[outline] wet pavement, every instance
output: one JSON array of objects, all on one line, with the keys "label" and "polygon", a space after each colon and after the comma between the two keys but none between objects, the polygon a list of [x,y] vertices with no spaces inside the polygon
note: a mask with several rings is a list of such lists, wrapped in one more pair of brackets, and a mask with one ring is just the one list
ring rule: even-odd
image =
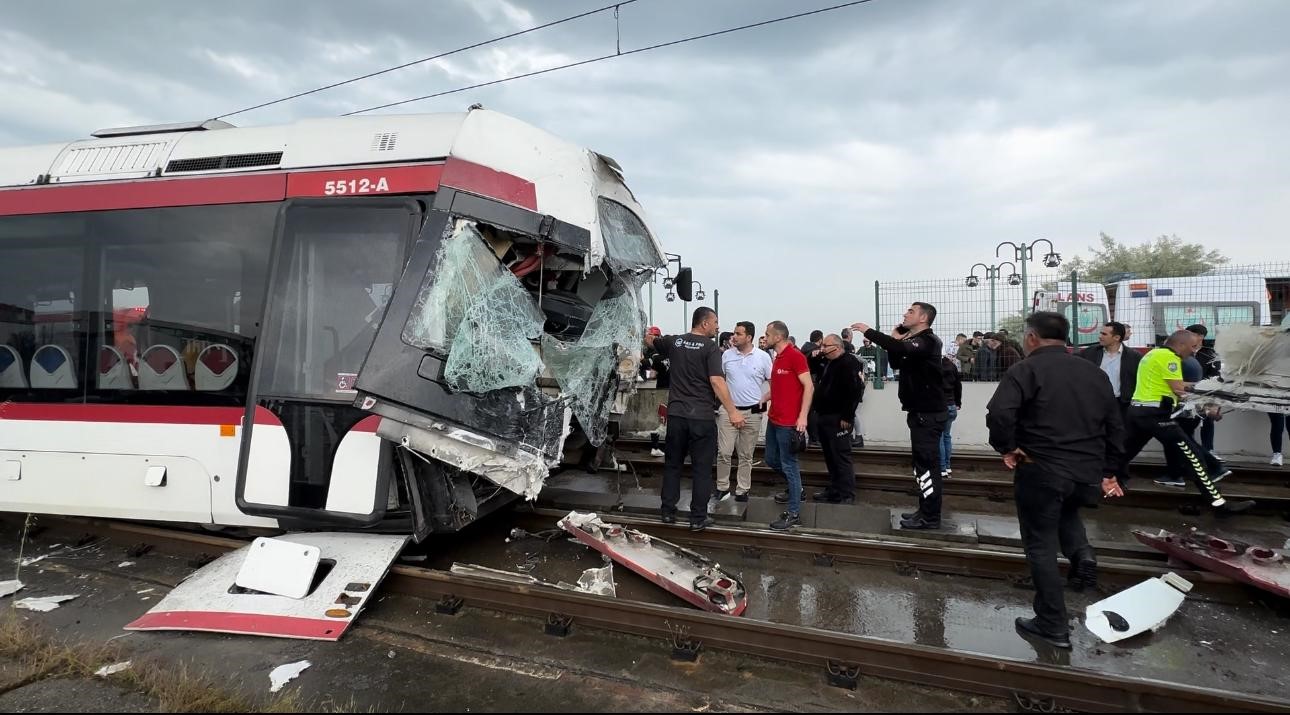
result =
[{"label": "wet pavement", "polygon": [[[697,664],[671,661],[669,645],[659,640],[576,627],[567,639],[543,635],[542,621],[470,607],[452,616],[436,614],[433,602],[378,592],[352,629],[337,643],[180,632],[125,633],[121,627],[143,613],[196,567],[193,559],[157,553],[129,556],[132,543],[103,542],[73,548],[79,530],[52,530],[27,540],[26,557],[47,556],[21,569],[21,597],[74,593],[79,597],[46,614],[13,610],[9,615],[42,628],[54,639],[99,644],[111,641],[140,663],[209,678],[263,706],[269,704],[269,673],[275,666],[307,659],[313,664],[283,690],[298,693],[301,709],[335,711],[521,711],[525,712],[634,711],[972,711],[1004,709],[1002,701],[862,676],[855,692],[825,686],[823,670],[720,651],[704,651]],[[579,562],[596,563],[591,551],[558,538],[549,543],[529,539],[507,543],[505,519],[494,519],[463,534],[422,544],[407,561],[414,563],[449,562],[468,553],[501,569],[530,562],[545,570],[557,563],[576,576]],[[45,680],[18,688],[5,677],[0,683],[5,711],[69,711],[84,696],[86,707],[107,712],[156,711],[156,702],[97,680]],[[20,544],[12,518],[0,523],[0,563],[13,564]],[[625,597],[656,597],[658,588],[623,573]],[[435,554],[434,558],[418,562],[416,551]],[[12,665],[0,658],[0,677]]]}]

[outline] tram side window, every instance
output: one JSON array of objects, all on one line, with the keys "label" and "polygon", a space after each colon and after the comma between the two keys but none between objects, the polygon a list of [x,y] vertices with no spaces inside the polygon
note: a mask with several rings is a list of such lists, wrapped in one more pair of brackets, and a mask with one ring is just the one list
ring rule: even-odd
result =
[{"label": "tram side window", "polygon": [[403,268],[403,250],[411,229],[407,208],[354,207],[296,207],[289,212],[273,284],[270,322],[260,348],[266,352],[258,390],[262,395],[332,399],[349,402],[353,399],[355,379],[377,331],[387,303]]},{"label": "tram side window", "polygon": [[252,349],[257,332],[275,210],[271,205],[245,205],[117,212],[103,227],[111,241],[104,246],[101,276],[104,322],[98,356],[97,387],[105,397],[135,402],[166,401],[202,403],[244,399],[248,385]]},{"label": "tram side window", "polygon": [[0,394],[6,399],[49,401],[81,400],[84,388],[80,368],[84,351],[85,320],[82,295],[83,257],[81,248],[73,246],[28,247],[15,245],[7,234],[12,225],[0,223]]}]

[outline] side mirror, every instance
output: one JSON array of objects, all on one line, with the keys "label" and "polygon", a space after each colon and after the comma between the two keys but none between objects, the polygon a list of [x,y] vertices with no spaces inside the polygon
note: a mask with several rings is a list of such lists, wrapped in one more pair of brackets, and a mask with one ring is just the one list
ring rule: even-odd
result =
[{"label": "side mirror", "polygon": [[689,267],[683,267],[678,270],[677,274],[673,280],[673,287],[675,292],[682,301],[689,302],[693,300],[693,290],[692,269]]}]

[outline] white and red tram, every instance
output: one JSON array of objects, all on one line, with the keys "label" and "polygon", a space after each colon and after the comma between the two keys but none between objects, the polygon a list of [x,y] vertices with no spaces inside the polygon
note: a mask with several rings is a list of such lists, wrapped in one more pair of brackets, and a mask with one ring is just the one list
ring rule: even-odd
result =
[{"label": "white and red tram", "polygon": [[572,433],[600,444],[611,407],[631,388],[641,333],[640,284],[665,261],[616,163],[503,114],[477,109],[464,113],[319,119],[272,127],[238,128],[219,122],[106,130],[67,144],[0,149],[0,510],[232,525],[362,529],[415,534],[457,529],[520,494],[534,495]]}]

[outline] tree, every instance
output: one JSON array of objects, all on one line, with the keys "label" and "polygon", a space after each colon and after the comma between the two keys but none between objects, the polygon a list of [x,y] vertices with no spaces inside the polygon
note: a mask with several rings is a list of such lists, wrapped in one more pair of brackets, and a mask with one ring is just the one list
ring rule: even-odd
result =
[{"label": "tree", "polygon": [[999,321],[996,330],[1006,330],[1011,338],[1019,341],[1025,326],[1023,315],[1019,312],[1012,315],[1002,317]]},{"label": "tree", "polygon": [[1104,233],[1100,233],[1101,248],[1089,247],[1093,257],[1087,259],[1079,255],[1071,261],[1070,266],[1079,273],[1082,280],[1105,284],[1117,274],[1130,273],[1137,278],[1147,278],[1198,275],[1230,260],[1216,250],[1208,250],[1200,243],[1186,243],[1176,235],[1161,235],[1153,241],[1137,245],[1127,246]]}]

